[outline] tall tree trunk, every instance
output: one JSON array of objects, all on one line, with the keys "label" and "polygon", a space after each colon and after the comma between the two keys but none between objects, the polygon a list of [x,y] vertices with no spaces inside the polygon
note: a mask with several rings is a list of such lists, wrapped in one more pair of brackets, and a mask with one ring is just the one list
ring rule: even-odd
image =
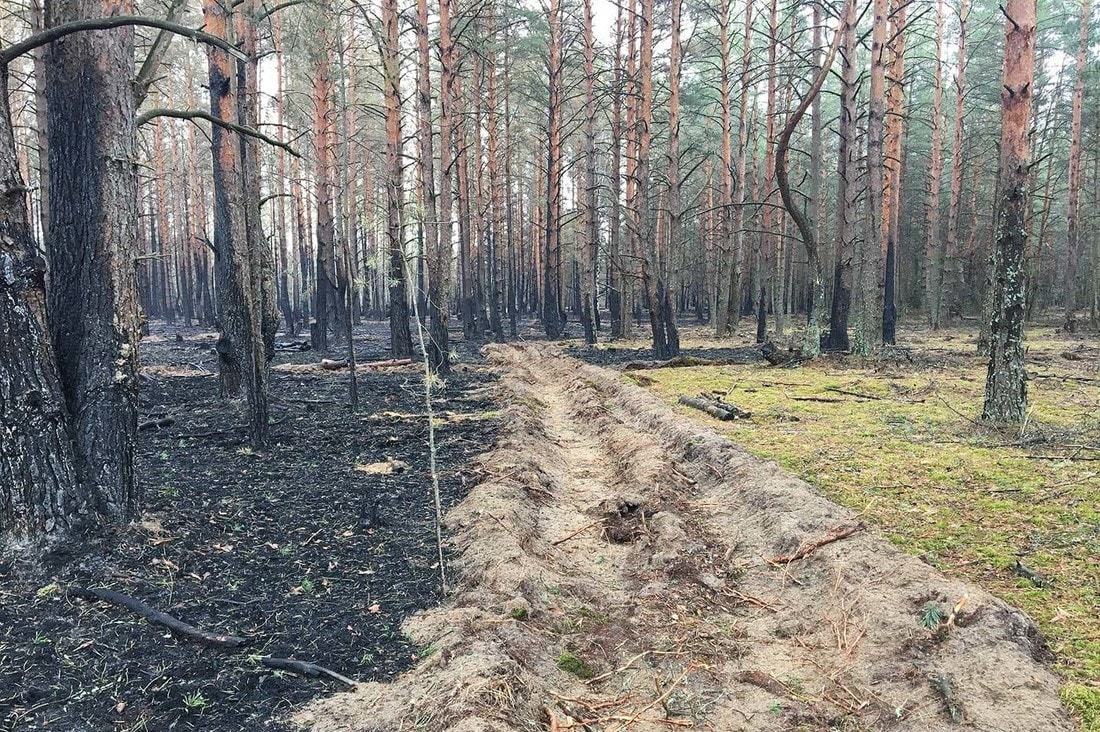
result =
[{"label": "tall tree trunk", "polygon": [[941,326],[945,318],[950,318],[957,309],[961,295],[962,284],[961,277],[963,256],[959,246],[960,214],[962,200],[963,158],[963,144],[965,128],[965,109],[968,25],[970,10],[970,0],[961,0],[959,14],[960,27],[957,54],[957,67],[955,81],[955,114],[953,136],[952,163],[947,226],[944,246],[946,263],[941,277],[939,313]]},{"label": "tall tree trunk", "polygon": [[[433,330],[428,349],[430,366],[437,371],[446,357],[441,358],[436,341],[435,324],[442,316],[443,322],[443,348],[446,352],[446,321],[445,292],[441,287],[444,277],[439,229],[439,218],[435,183],[434,146],[431,124],[431,91],[428,16],[427,0],[417,0],[417,28],[418,70],[417,85],[418,155],[419,178],[422,191],[424,246],[427,263],[427,288],[426,299]],[[443,137],[441,145],[449,146],[449,137]],[[446,246],[450,246],[449,237]]]},{"label": "tall tree trunk", "polygon": [[[776,178],[784,206],[798,229],[807,255],[811,292],[810,312],[802,346],[804,354],[816,357],[820,352],[821,336],[825,315],[825,293],[824,274],[816,235],[811,219],[794,200],[789,181],[787,156],[792,136],[799,122],[818,95],[828,74],[844,31],[842,26],[837,31],[824,60],[818,67],[810,86],[799,105],[792,111],[778,139],[775,167]],[[844,14],[847,18],[849,4],[854,6],[854,0],[846,0]]]},{"label": "tall tree trunk", "polygon": [[943,168],[942,55],[944,16],[943,0],[936,0],[934,43],[934,54],[931,120],[931,149],[928,176],[926,208],[924,300],[927,312],[929,326],[934,330],[940,326],[940,308],[942,301],[940,290],[942,285],[944,256],[940,235],[940,217],[941,179]]},{"label": "tall tree trunk", "polygon": [[[45,57],[50,181],[50,234],[46,249],[50,265],[49,318],[68,413],[78,476],[99,512],[117,521],[127,521],[139,512],[142,497],[133,475],[133,457],[136,434],[138,313],[134,259],[137,253],[137,187],[133,88],[133,28],[75,34],[51,45]],[[109,0],[58,0],[50,6],[47,26],[87,18],[133,13],[132,3]]]},{"label": "tall tree trunk", "polygon": [[882,221],[885,250],[883,282],[882,343],[893,345],[896,340],[897,306],[896,300],[897,256],[901,198],[902,174],[902,146],[904,130],[904,66],[906,21],[908,0],[895,0],[890,15],[890,38],[886,53],[890,61],[890,69],[887,92],[887,116],[885,122],[883,214]]},{"label": "tall tree trunk", "polygon": [[1082,154],[1083,108],[1086,68],[1089,45],[1089,33],[1091,4],[1090,0],[1081,0],[1078,48],[1075,61],[1075,83],[1072,104],[1067,212],[1067,260],[1065,280],[1065,304],[1063,329],[1068,332],[1076,332],[1077,286],[1077,278],[1081,247],[1080,194],[1083,175]]},{"label": "tall tree trunk", "polygon": [[387,238],[390,262],[389,315],[392,354],[394,358],[409,358],[412,354],[405,257],[402,221],[402,197],[403,193],[401,152],[402,136],[400,101],[399,33],[396,0],[382,0],[384,94],[385,98],[387,182]]},{"label": "tall tree trunk", "polygon": [[313,80],[313,119],[316,198],[316,231],[315,284],[313,314],[315,320],[310,327],[313,350],[323,352],[329,350],[329,325],[338,305],[339,284],[336,268],[334,202],[334,122],[331,48],[327,34],[322,32],[316,53]]},{"label": "tall tree trunk", "polygon": [[[737,248],[731,245],[735,237],[740,241],[739,233],[732,228],[733,176],[732,144],[730,42],[730,0],[720,0],[717,26],[720,61],[720,80],[721,170],[719,195],[720,205],[713,300],[715,336],[720,337],[727,336],[738,313],[736,306],[737,295],[733,292],[734,274],[739,258]],[[751,18],[751,0],[746,6],[746,17]],[[738,124],[744,124],[744,110]],[[751,27],[751,19],[746,23]]]},{"label": "tall tree trunk", "polygon": [[[245,151],[240,135],[215,124],[211,130],[214,202],[214,246],[221,335],[217,345],[223,393],[234,397],[243,385],[248,404],[251,441],[255,448],[263,448],[267,441],[267,356],[263,341],[258,283],[258,269],[261,265],[252,261],[260,255],[252,249],[247,212],[249,189],[246,184]],[[211,113],[215,118],[242,125],[240,97],[242,77],[228,53],[219,48],[209,47],[208,54]],[[204,0],[203,9],[207,32],[229,40],[229,24],[225,9],[217,0]]]},{"label": "tall tree trunk", "polygon": [[486,11],[486,35],[489,40],[485,54],[485,71],[488,90],[486,98],[486,123],[489,221],[487,226],[488,258],[487,264],[490,324],[495,339],[499,342],[504,342],[503,315],[504,275],[506,263],[504,252],[508,244],[505,234],[505,199],[509,194],[503,187],[501,172],[501,158],[498,104],[499,104],[495,37],[497,26],[496,6],[492,4]]},{"label": "tall tree trunk", "polygon": [[836,204],[838,213],[836,231],[832,297],[827,344],[828,350],[845,351],[850,348],[848,324],[852,295],[854,263],[858,236],[857,215],[858,193],[856,183],[858,172],[857,119],[857,99],[858,89],[856,24],[857,18],[854,4],[848,3],[841,19],[842,31],[841,49],[842,65],[839,119],[838,123],[837,194]]},{"label": "tall tree trunk", "polygon": [[617,8],[612,96],[610,186],[611,206],[609,226],[609,247],[607,261],[607,303],[610,315],[610,335],[613,340],[623,336],[622,290],[623,286],[622,265],[622,169],[622,149],[624,93],[623,47],[625,34],[623,5],[619,4]]},{"label": "tall tree trunk", "polygon": [[548,107],[545,230],[543,252],[543,270],[544,276],[542,306],[542,316],[544,331],[549,338],[558,338],[563,334],[564,326],[560,303],[561,210],[562,148],[562,78],[563,70],[561,0],[550,0],[548,23],[549,27],[548,50],[548,86],[549,92]]},{"label": "tall tree trunk", "polygon": [[864,248],[864,255],[861,259],[861,277],[857,299],[859,305],[854,349],[861,354],[868,354],[881,337],[880,323],[883,298],[881,275],[885,248],[884,225],[886,176],[885,159],[886,70],[889,63],[887,44],[889,21],[889,0],[873,0],[873,14],[867,157],[869,204],[869,236]]},{"label": "tall tree trunk", "polygon": [[[437,245],[429,263],[429,305],[431,316],[431,340],[429,346],[429,363],[435,373],[447,374],[450,370],[448,319],[449,315],[448,302],[453,240],[453,185],[455,86],[457,74],[457,60],[451,13],[451,0],[439,0],[439,39],[441,62],[440,108],[440,145],[439,228]],[[418,5],[420,17],[419,28],[421,49],[426,44],[427,26],[427,9]],[[429,77],[428,56],[421,50],[421,70],[424,80]],[[427,82],[422,80],[421,105],[425,106],[431,89]]]},{"label": "tall tree trunk", "polygon": [[581,286],[582,308],[581,319],[586,344],[596,343],[596,321],[598,304],[596,298],[596,267],[599,225],[597,203],[596,153],[595,49],[593,26],[592,0],[584,0],[584,60],[585,92],[584,147],[584,185],[582,200],[583,213],[581,246],[582,274]]},{"label": "tall tree trunk", "polygon": [[[777,52],[780,41],[778,35],[778,0],[770,0],[768,27],[769,40],[765,124],[765,146],[763,180],[764,196],[763,203],[770,204],[774,185],[776,118],[778,105],[777,94],[778,65]],[[761,234],[758,239],[761,252],[761,267],[758,274],[760,289],[760,299],[757,305],[758,321],[758,341],[766,335],[760,332],[760,324],[766,320],[768,285],[770,281],[774,301],[774,292],[778,287],[777,266],[780,261],[780,252],[783,245],[782,240],[775,235],[775,213],[771,205],[764,205],[762,213]],[[782,334],[781,314],[778,309],[772,312],[775,317],[777,336]]]},{"label": "tall tree trunk", "polygon": [[1024,257],[1027,240],[1026,222],[1028,206],[1030,158],[1029,126],[1035,60],[1036,0],[1008,0],[1005,5],[1005,59],[1002,76],[1002,128],[1000,148],[1000,171],[996,242],[993,257],[993,310],[990,327],[991,345],[982,416],[985,421],[1019,423],[1025,419],[1027,410],[1026,375],[1024,360],[1023,332],[1025,283]]},{"label": "tall tree trunk", "polygon": [[11,540],[59,537],[79,524],[90,508],[87,493],[82,489],[77,472],[55,352],[46,321],[45,265],[37,251],[25,193],[27,188],[18,166],[8,95],[8,69],[0,66],[0,191],[0,249],[0,430],[4,436],[4,449],[0,451],[0,551]]}]

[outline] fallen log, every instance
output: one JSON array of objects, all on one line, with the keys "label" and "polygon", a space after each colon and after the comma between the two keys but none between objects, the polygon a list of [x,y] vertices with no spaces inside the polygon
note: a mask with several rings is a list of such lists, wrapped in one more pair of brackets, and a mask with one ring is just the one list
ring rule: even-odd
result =
[{"label": "fallen log", "polygon": [[804,543],[794,553],[772,557],[769,562],[775,564],[787,564],[808,557],[819,548],[848,537],[862,530],[866,526],[861,522],[855,524],[833,528],[823,536],[815,540]]},{"label": "fallen log", "polygon": [[246,638],[209,632],[200,629],[163,612],[159,611],[132,597],[112,590],[87,588],[71,586],[66,590],[67,594],[86,600],[97,600],[126,608],[146,619],[151,624],[163,626],[173,633],[185,639],[216,647],[237,648],[247,645],[250,641]]},{"label": "fallen log", "polygon": [[[347,370],[348,366],[348,361],[344,359],[339,360],[323,359],[319,362],[300,364],[291,363],[281,364],[272,367],[273,371],[281,373],[304,374]],[[412,363],[411,359],[387,359],[378,361],[357,364],[356,371],[362,371],[377,370],[407,366]]]},{"label": "fallen log", "polygon": [[729,421],[751,417],[751,413],[718,399],[709,399],[702,397],[693,397],[682,394],[678,399],[679,403],[702,411],[713,417],[722,421]]},{"label": "fallen log", "polygon": [[773,341],[767,341],[760,348],[761,354],[768,363],[773,366],[795,366],[812,359],[798,350],[788,348],[787,351],[782,351]]},{"label": "fallen log", "polygon": [[670,368],[691,367],[722,365],[727,362],[685,355],[681,355],[662,361],[635,361],[627,363],[623,367],[625,371],[631,371]]},{"label": "fallen log", "polygon": [[312,343],[308,340],[292,341],[275,342],[274,349],[277,352],[304,352],[312,350]]},{"label": "fallen log", "polygon": [[306,677],[315,678],[324,676],[353,687],[357,685],[357,682],[332,670],[320,665],[291,658],[285,658],[269,656],[261,656],[258,660],[260,664],[266,667],[289,672]]}]

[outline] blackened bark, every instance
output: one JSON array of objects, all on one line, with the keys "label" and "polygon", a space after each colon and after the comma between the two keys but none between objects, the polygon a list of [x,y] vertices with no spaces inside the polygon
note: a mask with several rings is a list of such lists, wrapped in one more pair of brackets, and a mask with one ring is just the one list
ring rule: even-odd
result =
[{"label": "blackened bark", "polygon": [[[45,57],[50,183],[50,234],[46,247],[50,270],[49,318],[64,398],[70,415],[70,429],[77,474],[96,510],[113,521],[127,521],[140,510],[140,493],[134,482],[133,458],[136,429],[138,315],[134,259],[137,253],[137,191],[133,88],[133,29],[128,27],[107,31],[73,34],[51,44]],[[47,25],[132,11],[132,4],[98,0],[59,0],[50,6]]]},{"label": "blackened bark", "polygon": [[9,110],[6,68],[0,68],[0,434],[4,443],[0,455],[0,547],[9,540],[59,535],[74,525],[87,510],[87,501],[79,483],[66,422],[66,410],[53,349],[46,323],[45,263],[37,253],[25,198],[26,187],[19,172]]},{"label": "blackened bark", "polygon": [[[220,337],[217,346],[223,393],[231,397],[239,393],[243,385],[248,404],[250,438],[254,448],[261,449],[267,444],[267,350],[263,341],[261,308],[266,306],[260,293],[259,273],[261,253],[252,251],[249,235],[244,147],[237,133],[214,124],[211,131],[214,205],[214,243]],[[240,77],[234,62],[226,52],[211,46],[208,50],[209,82],[212,116],[240,125]],[[204,0],[203,9],[207,29],[214,35],[226,38],[229,28],[225,10],[217,0]]]},{"label": "blackened bark", "polygon": [[387,240],[390,264],[389,313],[392,354],[394,358],[409,358],[412,354],[405,256],[402,232],[402,165],[401,156],[402,130],[400,113],[399,42],[396,0],[383,0],[382,12],[385,40],[383,48],[384,81],[387,151]]}]

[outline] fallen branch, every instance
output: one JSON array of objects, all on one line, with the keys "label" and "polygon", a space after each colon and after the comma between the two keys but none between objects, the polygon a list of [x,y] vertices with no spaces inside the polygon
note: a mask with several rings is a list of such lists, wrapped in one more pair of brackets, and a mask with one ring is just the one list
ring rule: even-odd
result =
[{"label": "fallen branch", "polygon": [[693,397],[682,395],[678,399],[679,403],[702,411],[713,417],[722,421],[727,421],[750,418],[752,414],[733,405],[719,400],[711,400],[700,397]]},{"label": "fallen branch", "polygon": [[172,616],[154,609],[133,597],[112,590],[75,587],[69,587],[66,593],[86,600],[98,600],[126,608],[146,619],[150,623],[164,627],[182,638],[217,647],[236,648],[246,645],[251,641],[246,638],[209,632],[199,629]]},{"label": "fallen branch", "polygon": [[565,537],[564,537],[551,543],[556,546],[564,543],[584,532],[586,530],[604,521],[604,517],[602,517],[590,523],[583,526]]},{"label": "fallen branch", "polygon": [[144,431],[155,428],[157,429],[167,427],[173,425],[176,420],[172,417],[163,417],[163,418],[147,420],[138,424],[137,429],[139,431]]},{"label": "fallen branch", "polygon": [[290,672],[302,676],[313,678],[324,676],[353,687],[357,685],[357,682],[332,670],[320,665],[291,658],[285,658],[269,656],[261,656],[258,660],[260,664],[266,667]]},{"label": "fallen branch", "polygon": [[836,527],[823,536],[813,541],[801,545],[798,550],[790,554],[773,557],[768,561],[775,564],[787,564],[808,557],[819,548],[848,537],[862,530],[866,526],[861,522],[851,525]]},{"label": "fallen branch", "polygon": [[826,387],[825,391],[827,391],[860,398],[870,400],[881,400],[884,398],[882,397],[865,393],[847,390],[835,387]]}]

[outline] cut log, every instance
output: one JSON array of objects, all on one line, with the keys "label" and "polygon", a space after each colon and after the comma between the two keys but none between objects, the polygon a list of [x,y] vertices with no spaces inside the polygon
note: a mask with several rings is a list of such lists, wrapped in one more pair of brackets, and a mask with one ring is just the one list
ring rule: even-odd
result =
[{"label": "cut log", "polygon": [[693,397],[682,394],[678,399],[679,403],[702,411],[713,417],[722,421],[728,421],[751,418],[751,413],[718,399],[710,399],[703,397]]},{"label": "cut log", "polygon": [[67,589],[67,594],[86,600],[98,600],[126,608],[146,619],[150,623],[164,627],[180,637],[207,645],[226,648],[237,648],[247,645],[250,641],[246,638],[209,632],[202,630],[157,610],[130,596],[110,590],[85,588],[72,586]]}]

